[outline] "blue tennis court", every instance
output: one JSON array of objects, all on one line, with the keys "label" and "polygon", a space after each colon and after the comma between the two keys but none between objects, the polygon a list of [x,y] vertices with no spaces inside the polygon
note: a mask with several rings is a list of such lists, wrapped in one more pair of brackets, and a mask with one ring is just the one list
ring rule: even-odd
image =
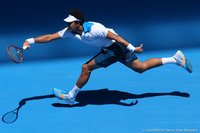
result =
[{"label": "blue tennis court", "polygon": [[[1,1],[0,7],[1,19],[0,24],[0,101],[0,133],[72,133],[144,133],[148,132],[181,133],[199,133],[200,131],[200,60],[200,41],[199,37],[200,33],[200,1],[196,0],[175,0],[171,1],[163,0],[144,0],[136,1],[124,0],[119,3],[113,0],[90,1],[92,0],[78,1],[61,0],[57,1],[34,0],[17,0],[19,1],[10,0],[8,1]],[[147,71],[143,74],[139,74],[131,70],[120,63],[115,63],[107,68],[103,68],[93,71],[89,81],[79,93],[76,99],[76,104],[71,106],[60,100],[55,97],[52,92],[52,88],[71,90],[74,86],[81,72],[81,66],[94,56],[101,49],[70,39],[62,39],[44,44],[33,44],[30,49],[23,53],[24,60],[18,64],[14,63],[9,57],[6,50],[7,46],[12,44],[21,47],[24,42],[27,38],[36,37],[42,35],[55,33],[61,30],[67,26],[63,19],[68,16],[68,11],[74,9],[78,9],[82,10],[87,21],[93,21],[102,23],[108,28],[112,28],[120,35],[135,46],[138,46],[143,43],[144,52],[137,55],[141,62],[151,58],[171,57],[180,49],[191,63],[193,67],[193,73],[189,73],[181,67],[170,64],[166,65]],[[5,123],[2,118],[7,113],[13,111],[17,112],[18,116],[13,123]]]},{"label": "blue tennis court", "polygon": [[[182,49],[184,53],[191,62],[194,70],[192,74],[177,66],[173,65],[164,66],[141,74],[136,73],[126,68],[122,64],[117,63],[105,69],[101,69],[94,71],[89,82],[79,94],[77,97],[77,104],[72,106],[66,105],[64,101],[59,100],[52,95],[52,89],[55,87],[62,89],[71,89],[75,83],[81,71],[81,66],[91,57],[64,59],[46,60],[29,62],[25,60],[20,64],[16,64],[11,61],[0,65],[1,81],[1,86],[0,93],[1,99],[0,103],[1,107],[0,114],[2,116],[6,113],[15,109],[20,106],[17,120],[13,123],[7,124],[2,121],[0,123],[0,131],[8,133],[18,132],[23,133],[28,132],[33,133],[38,132],[65,132],[69,131],[76,132],[95,132],[100,133],[105,132],[125,132],[129,133],[136,132],[156,132],[161,131],[172,132],[180,130],[184,131],[189,130],[195,132],[199,132],[200,115],[199,106],[200,108],[199,97],[199,82],[200,74],[198,58],[200,56],[199,49]],[[145,60],[149,57],[159,57],[163,55],[169,56],[177,51],[172,50],[170,51],[148,52],[138,55],[141,61]],[[78,125],[78,128],[73,127]]]}]

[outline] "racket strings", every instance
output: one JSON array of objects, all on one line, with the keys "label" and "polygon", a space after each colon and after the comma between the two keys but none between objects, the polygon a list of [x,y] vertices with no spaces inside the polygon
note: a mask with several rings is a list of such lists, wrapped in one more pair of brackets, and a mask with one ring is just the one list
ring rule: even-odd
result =
[{"label": "racket strings", "polygon": [[21,62],[22,58],[22,55],[19,49],[15,48],[17,47],[10,46],[8,49],[9,54],[12,60],[17,63]]}]

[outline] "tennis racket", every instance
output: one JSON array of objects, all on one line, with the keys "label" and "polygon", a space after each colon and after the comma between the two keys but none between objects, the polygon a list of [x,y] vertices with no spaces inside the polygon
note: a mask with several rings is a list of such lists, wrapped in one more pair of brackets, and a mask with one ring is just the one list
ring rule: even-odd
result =
[{"label": "tennis racket", "polygon": [[27,49],[27,46],[25,46],[22,48],[17,47],[13,45],[11,45],[7,47],[7,50],[8,54],[12,60],[16,63],[18,63],[22,62],[23,58],[23,51]]}]

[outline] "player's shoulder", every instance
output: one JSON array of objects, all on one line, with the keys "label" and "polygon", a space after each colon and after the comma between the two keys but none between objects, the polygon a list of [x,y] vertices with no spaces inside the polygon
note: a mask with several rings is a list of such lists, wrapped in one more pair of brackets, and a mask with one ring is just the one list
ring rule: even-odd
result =
[{"label": "player's shoulder", "polygon": [[101,26],[105,27],[104,26],[102,23],[91,21],[87,21],[89,22],[85,22],[84,25],[90,25],[92,27],[96,27]]},{"label": "player's shoulder", "polygon": [[91,33],[96,32],[104,28],[106,28],[101,24],[97,22],[89,21],[87,23],[86,21],[83,25],[84,33],[91,32]]},{"label": "player's shoulder", "polygon": [[105,27],[102,23],[98,22],[91,22],[95,25],[93,26],[100,26]]},{"label": "player's shoulder", "polygon": [[87,22],[92,24],[91,27],[92,30],[102,30],[107,28],[101,23],[92,21],[89,21]]}]

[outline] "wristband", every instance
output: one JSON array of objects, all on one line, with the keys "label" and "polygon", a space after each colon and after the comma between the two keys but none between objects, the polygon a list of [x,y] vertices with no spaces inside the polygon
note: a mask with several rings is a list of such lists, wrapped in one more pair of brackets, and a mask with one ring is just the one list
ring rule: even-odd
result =
[{"label": "wristband", "polygon": [[129,51],[134,52],[135,48],[132,44],[128,43],[130,44],[126,47]]},{"label": "wristband", "polygon": [[30,39],[25,40],[29,42],[29,44],[34,44],[35,42],[34,38],[28,38]]}]

